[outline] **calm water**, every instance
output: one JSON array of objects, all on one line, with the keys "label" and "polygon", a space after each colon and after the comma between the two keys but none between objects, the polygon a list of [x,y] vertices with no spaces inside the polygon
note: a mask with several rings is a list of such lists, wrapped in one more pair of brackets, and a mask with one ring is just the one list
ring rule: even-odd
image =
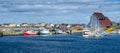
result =
[{"label": "calm water", "polygon": [[41,36],[31,37],[15,36],[10,36],[0,37],[0,53],[120,53],[120,35],[116,34],[112,35],[113,36],[109,36],[98,38],[88,38],[90,39],[84,38],[80,35],[82,34],[73,34],[71,35],[61,35],[47,36],[43,36],[45,37]]}]

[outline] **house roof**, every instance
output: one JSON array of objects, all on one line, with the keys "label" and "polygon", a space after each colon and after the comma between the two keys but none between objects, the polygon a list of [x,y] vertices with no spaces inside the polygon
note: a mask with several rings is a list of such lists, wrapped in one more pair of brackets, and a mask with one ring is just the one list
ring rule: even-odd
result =
[{"label": "house roof", "polygon": [[95,15],[99,18],[103,18],[105,16],[103,14],[98,12],[94,12]]},{"label": "house roof", "polygon": [[105,18],[102,20],[97,19],[99,20],[99,24],[102,26],[112,26],[112,22],[110,21],[108,17],[106,17],[101,13],[99,13],[95,12],[94,15],[96,15],[97,18]]},{"label": "house roof", "polygon": [[99,20],[99,23],[103,26],[111,26],[112,24],[110,20],[109,21],[108,17],[103,17],[106,19],[104,20]]}]

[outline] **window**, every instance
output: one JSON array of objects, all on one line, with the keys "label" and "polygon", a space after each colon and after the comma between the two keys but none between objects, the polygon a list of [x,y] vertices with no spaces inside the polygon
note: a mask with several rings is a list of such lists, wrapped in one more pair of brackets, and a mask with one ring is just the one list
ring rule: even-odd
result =
[{"label": "window", "polygon": [[105,18],[99,18],[99,20],[105,20]]}]

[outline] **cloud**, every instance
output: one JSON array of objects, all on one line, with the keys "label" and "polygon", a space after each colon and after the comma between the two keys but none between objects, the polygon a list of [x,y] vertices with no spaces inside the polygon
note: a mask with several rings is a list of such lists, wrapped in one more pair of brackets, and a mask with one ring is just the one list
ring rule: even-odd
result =
[{"label": "cloud", "polygon": [[0,12],[8,12],[8,10],[9,9],[5,8],[0,7]]},{"label": "cloud", "polygon": [[0,0],[1,1],[6,1],[19,2],[45,2],[49,1],[62,2],[93,2],[104,1],[102,0]]},{"label": "cloud", "polygon": [[[111,16],[112,15],[114,14],[116,18],[117,17],[120,18],[120,16],[118,15],[119,14],[114,12],[120,12],[120,1],[118,0],[112,0],[108,1],[104,0],[0,0],[0,15],[4,13],[5,13],[5,16],[3,17],[9,16],[7,17],[11,16],[9,17],[15,19],[18,17],[20,17],[28,19],[28,18],[33,19],[32,17],[36,17],[39,22],[39,20],[41,21],[48,20],[46,21],[53,22],[49,19],[51,18],[54,22],[57,21],[55,22],[60,23],[60,20],[59,19],[63,20],[64,22],[68,22],[65,20],[69,20],[68,24],[69,23],[76,23],[80,21],[81,22],[85,22],[83,21],[82,20],[82,19],[88,21],[89,19],[89,18],[94,11],[102,12],[106,14],[108,14],[106,15],[111,17],[110,18],[110,19],[114,19],[114,16]],[[110,12],[109,14],[105,12]],[[7,22],[9,20],[8,18]],[[20,20],[22,21],[21,18]],[[23,20],[26,21],[28,20]],[[11,14],[12,13],[14,14]],[[76,19],[73,19],[74,18]]]},{"label": "cloud", "polygon": [[66,5],[43,5],[39,4],[37,5],[20,5],[14,6],[16,10],[17,9],[39,9],[37,8],[42,9],[61,9],[59,10],[64,9],[75,9],[79,8],[79,6],[75,6],[71,5],[72,6]]},{"label": "cloud", "polygon": [[50,11],[57,12],[66,13],[66,12],[70,13],[68,12],[76,12],[80,11],[83,12],[81,11],[92,10],[99,9],[99,5],[75,5],[77,6],[71,5],[42,5],[38,4],[40,5],[16,5],[11,8],[10,9],[11,12],[32,12],[30,11],[39,12],[47,12],[45,11],[49,12],[47,11],[52,12]]},{"label": "cloud", "polygon": [[119,8],[120,5],[109,5],[101,7],[101,9],[109,10],[110,12],[110,10],[112,11],[115,10],[113,11],[117,10],[120,10],[120,6]]},{"label": "cloud", "polygon": [[71,0],[69,1],[76,2],[99,2],[104,0]]},{"label": "cloud", "polygon": [[[111,7],[111,4],[104,5],[107,3],[102,1],[104,0],[91,0],[93,1],[89,0],[68,0],[70,1],[62,0],[51,0],[53,1],[45,0],[38,0],[38,2],[31,0],[28,1],[30,2],[24,2],[29,0],[21,0],[19,1],[13,0],[12,0],[8,2],[7,0],[7,3],[13,3],[11,5],[9,4],[5,5],[11,8],[8,8],[8,11],[13,12],[32,12],[30,11],[38,12],[50,10],[54,11],[52,10],[55,10],[57,12],[61,12],[59,11],[64,12],[65,12],[69,10],[70,12],[72,9],[72,12],[79,11],[88,11],[86,10],[95,11],[93,10],[98,11],[96,10],[100,11],[102,9],[106,10],[104,11],[109,10],[110,7]],[[120,8],[118,7],[120,4],[118,3],[119,4],[112,5],[112,6],[114,8],[110,9],[111,11],[112,9],[115,10]],[[70,3],[64,4],[64,2],[72,2],[74,3],[68,4]],[[53,3],[62,3],[60,4],[51,4]],[[86,4],[87,3],[83,4],[83,2],[90,2]],[[80,4],[75,4],[74,2],[76,2]],[[50,4],[45,4],[48,3]],[[39,2],[40,1],[42,2]]]}]

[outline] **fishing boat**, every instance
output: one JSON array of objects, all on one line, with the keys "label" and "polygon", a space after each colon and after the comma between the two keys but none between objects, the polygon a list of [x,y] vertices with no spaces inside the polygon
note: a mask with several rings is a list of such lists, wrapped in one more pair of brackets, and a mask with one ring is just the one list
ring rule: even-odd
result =
[{"label": "fishing boat", "polygon": [[37,33],[35,31],[31,30],[24,30],[23,35],[26,36],[37,36]]},{"label": "fishing boat", "polygon": [[50,31],[48,30],[42,30],[40,33],[40,35],[50,35]]},{"label": "fishing boat", "polygon": [[44,28],[40,28],[38,34],[38,35],[42,36],[46,36],[51,35],[50,31],[49,30]]}]

